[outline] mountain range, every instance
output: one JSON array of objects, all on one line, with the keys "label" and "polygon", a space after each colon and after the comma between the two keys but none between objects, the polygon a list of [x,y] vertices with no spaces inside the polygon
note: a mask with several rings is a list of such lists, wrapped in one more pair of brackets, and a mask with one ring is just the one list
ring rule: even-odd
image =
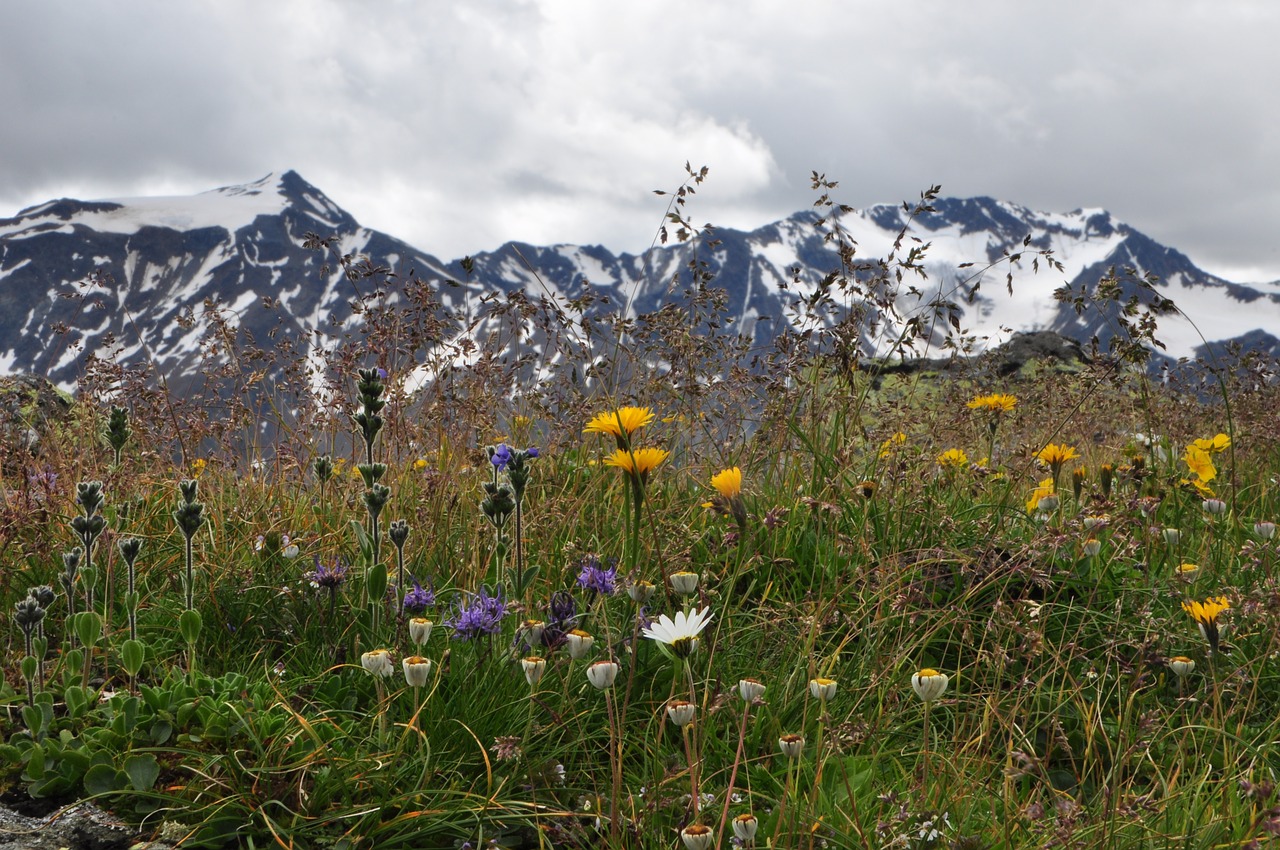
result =
[{"label": "mountain range", "polygon": [[[416,279],[429,288],[442,315],[456,320],[449,343],[459,351],[487,340],[479,306],[496,293],[571,304],[590,294],[597,311],[623,309],[632,317],[661,309],[681,287],[704,285],[725,290],[719,327],[734,327],[758,348],[785,330],[839,321],[840,311],[817,311],[820,295],[849,312],[879,268],[881,297],[863,317],[858,344],[865,353],[884,353],[910,317],[926,317],[925,349],[961,339],[976,351],[1021,331],[1051,329],[1085,342],[1095,337],[1104,346],[1115,332],[1115,310],[1077,310],[1053,294],[1064,287],[1091,294],[1112,268],[1127,282],[1154,274],[1154,293],[1173,300],[1184,315],[1161,318],[1158,335],[1169,358],[1205,356],[1209,342],[1280,352],[1280,282],[1241,285],[1204,272],[1178,251],[1160,244],[1099,208],[1049,214],[985,197],[932,199],[919,214],[911,205],[880,205],[861,210],[822,205],[748,232],[722,229],[655,246],[642,254],[615,254],[602,246],[536,246],[512,242],[476,256],[442,261],[358,222],[293,170],[192,196],[85,201],[62,198],[28,208],[0,221],[0,373],[35,373],[72,390],[91,356],[123,365],[148,368],[171,384],[197,379],[204,367],[211,330],[244,334],[259,341],[288,339],[314,356],[360,324],[361,281],[377,275]],[[842,267],[836,225],[846,246],[847,280],[831,273]]]}]

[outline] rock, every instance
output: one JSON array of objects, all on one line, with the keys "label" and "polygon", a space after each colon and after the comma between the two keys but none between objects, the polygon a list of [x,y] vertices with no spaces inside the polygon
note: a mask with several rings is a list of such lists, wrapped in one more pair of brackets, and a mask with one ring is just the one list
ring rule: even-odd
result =
[{"label": "rock", "polygon": [[120,823],[92,802],[80,802],[42,816],[27,816],[0,805],[0,850],[127,850],[136,840],[136,831]]},{"label": "rock", "polygon": [[0,463],[22,465],[21,455],[38,455],[50,431],[69,421],[73,403],[72,399],[45,378],[33,375],[12,375],[0,377]]},{"label": "rock", "polygon": [[1089,359],[1079,342],[1052,331],[1036,331],[1015,334],[1011,339],[988,354],[999,376],[1007,376],[1019,372],[1030,360],[1054,360],[1065,366],[1088,363]]}]

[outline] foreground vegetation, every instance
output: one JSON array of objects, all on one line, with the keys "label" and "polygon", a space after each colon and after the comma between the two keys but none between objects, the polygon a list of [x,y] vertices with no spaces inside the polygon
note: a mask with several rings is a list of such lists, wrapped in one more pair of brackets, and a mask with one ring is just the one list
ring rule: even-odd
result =
[{"label": "foreground vegetation", "polygon": [[[849,367],[847,337],[821,338],[752,372],[736,371],[741,342],[705,319],[715,302],[694,257],[681,312],[634,325],[590,377],[545,360],[546,381],[519,383],[480,358],[424,391],[411,383],[395,311],[366,313],[367,333],[332,358],[329,395],[258,445],[258,413],[246,429],[148,393],[120,395],[130,376],[111,374],[43,444],[40,458],[6,462],[0,593],[11,623],[0,702],[0,781],[39,798],[93,797],[143,830],[189,846],[404,847],[1207,847],[1265,845],[1280,831],[1275,775],[1280,727],[1280,591],[1276,579],[1276,391],[1247,369],[1197,373],[1196,387],[1153,387],[1128,347],[1074,370],[1036,363],[1002,378],[981,358],[946,376],[887,377]],[[877,278],[847,260],[835,287],[891,309],[877,289],[919,257],[885,261]],[[1135,338],[1153,326],[1119,324]]]}]

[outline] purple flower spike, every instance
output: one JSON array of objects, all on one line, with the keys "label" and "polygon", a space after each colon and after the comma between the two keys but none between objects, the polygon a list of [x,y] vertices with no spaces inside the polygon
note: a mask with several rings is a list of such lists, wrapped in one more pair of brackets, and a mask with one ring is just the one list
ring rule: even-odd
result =
[{"label": "purple flower spike", "polygon": [[434,603],[435,599],[434,593],[430,588],[430,582],[425,590],[418,581],[413,579],[413,589],[404,595],[404,609],[406,614],[418,616]]},{"label": "purple flower spike", "polygon": [[616,559],[611,559],[606,565],[602,565],[597,555],[588,555],[580,561],[580,573],[577,580],[579,586],[590,591],[604,595],[611,595],[617,591],[617,564]]},{"label": "purple flower spike", "polygon": [[459,602],[457,615],[446,623],[454,632],[454,639],[470,640],[483,635],[493,635],[499,631],[501,620],[507,613],[500,586],[492,597],[484,587],[477,593],[471,594]]}]

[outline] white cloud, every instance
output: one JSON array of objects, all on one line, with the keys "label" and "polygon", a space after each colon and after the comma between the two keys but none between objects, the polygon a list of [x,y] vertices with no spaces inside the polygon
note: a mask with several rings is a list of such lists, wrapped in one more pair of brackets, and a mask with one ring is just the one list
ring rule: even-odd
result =
[{"label": "white cloud", "polygon": [[1280,6],[1265,1],[1029,4],[1003,0],[776,4],[770,0],[609,4],[584,0],[479,0],[473,3],[311,2],[168,4],[87,0],[74,4],[21,4],[7,11],[8,31],[25,33],[0,53],[0,74],[15,83],[0,89],[0,215],[58,195],[89,197],[193,192],[293,167],[364,222],[447,258],[493,247],[508,239],[543,242],[602,242],[617,250],[640,250],[651,239],[665,205],[649,191],[678,185],[685,160],[712,171],[690,208],[694,219],[750,228],[809,205],[811,169],[841,181],[839,200],[858,205],[909,198],[936,181],[949,193],[994,195],[1048,210],[1102,205],[1201,262],[1280,275],[1268,225],[1280,211],[1280,166],[1273,154],[1280,131],[1280,57],[1270,43],[1280,24]]}]

